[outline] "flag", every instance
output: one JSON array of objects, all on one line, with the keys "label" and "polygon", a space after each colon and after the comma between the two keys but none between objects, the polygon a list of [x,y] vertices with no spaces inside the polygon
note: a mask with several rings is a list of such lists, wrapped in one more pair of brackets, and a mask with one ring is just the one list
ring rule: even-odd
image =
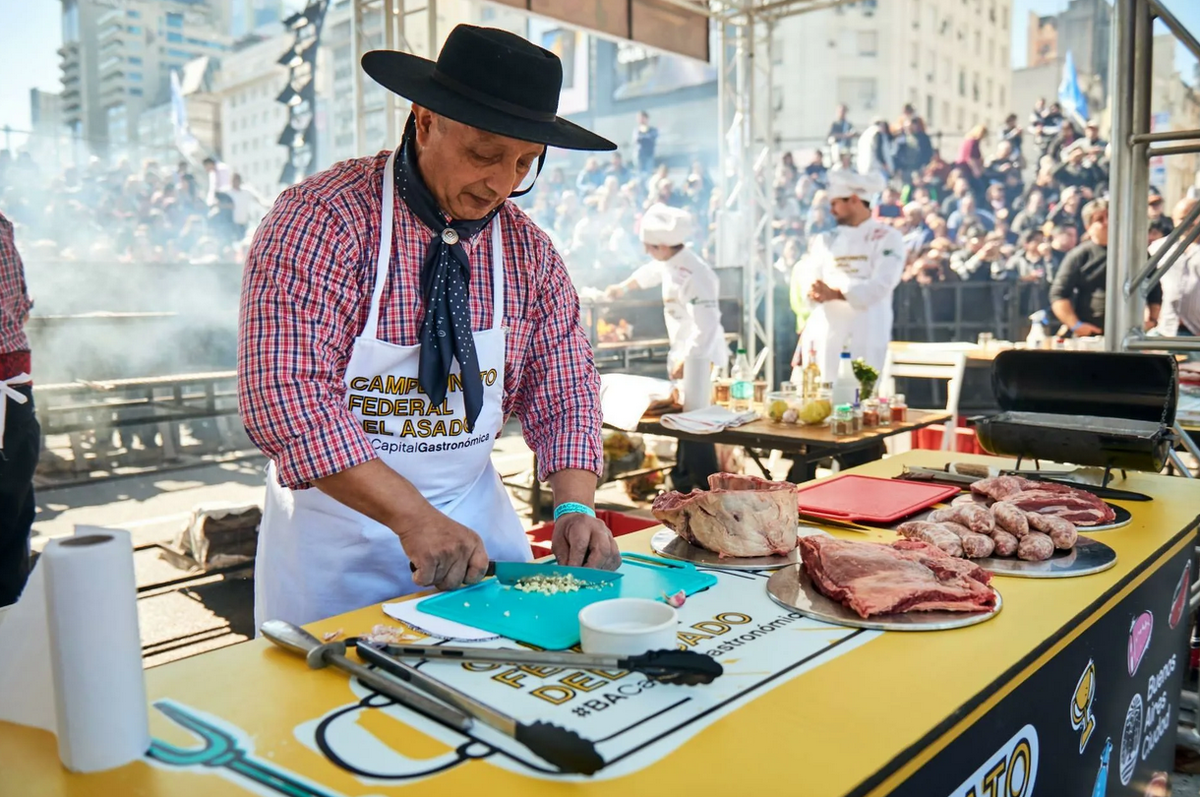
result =
[{"label": "flag", "polygon": [[173,69],[170,74],[171,115],[176,146],[184,157],[191,162],[196,161],[202,148],[199,142],[191,132],[188,125],[186,104],[183,95],[178,71]]},{"label": "flag", "polygon": [[1058,91],[1058,98],[1063,111],[1082,123],[1087,121],[1089,117],[1087,99],[1080,86],[1072,52],[1068,51],[1064,62],[1063,75]]}]

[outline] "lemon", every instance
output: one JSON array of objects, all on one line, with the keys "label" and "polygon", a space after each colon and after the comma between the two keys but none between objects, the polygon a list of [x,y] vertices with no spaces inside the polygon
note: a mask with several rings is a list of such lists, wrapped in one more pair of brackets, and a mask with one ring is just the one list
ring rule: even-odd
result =
[{"label": "lemon", "polygon": [[771,401],[768,407],[768,417],[773,420],[777,421],[781,420],[788,407],[786,401],[778,399]]}]

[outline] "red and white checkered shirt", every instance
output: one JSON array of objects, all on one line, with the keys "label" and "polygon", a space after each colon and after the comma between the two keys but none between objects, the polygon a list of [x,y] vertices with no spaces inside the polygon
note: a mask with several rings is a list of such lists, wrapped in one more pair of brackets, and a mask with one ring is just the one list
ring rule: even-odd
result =
[{"label": "red and white checkered shirt", "polygon": [[[15,246],[13,226],[7,218],[0,214],[0,355],[18,352],[27,353],[31,347],[23,328],[32,303],[28,297],[23,264]],[[0,373],[0,377],[7,378],[17,374]],[[0,362],[0,371],[5,370]],[[28,370],[27,359],[24,370]]]},{"label": "red and white checkered shirt", "polygon": [[[255,234],[244,272],[239,329],[239,406],[243,422],[254,443],[276,462],[280,484],[294,489],[375,458],[370,442],[346,406],[344,375],[354,340],[367,322],[379,247],[382,180],[387,151],[375,156],[343,162],[283,192]],[[537,455],[542,475],[568,468],[603,471],[599,382],[587,336],[579,322],[579,300],[563,263],[546,235],[512,203],[506,203],[494,221],[501,223],[506,276],[504,322],[507,329],[503,410],[521,418],[525,439]],[[378,337],[396,345],[417,345],[424,310],[419,276],[432,232],[397,197],[391,271],[381,303]],[[464,245],[471,261],[470,306],[473,329],[490,328],[494,298],[490,226]]]}]

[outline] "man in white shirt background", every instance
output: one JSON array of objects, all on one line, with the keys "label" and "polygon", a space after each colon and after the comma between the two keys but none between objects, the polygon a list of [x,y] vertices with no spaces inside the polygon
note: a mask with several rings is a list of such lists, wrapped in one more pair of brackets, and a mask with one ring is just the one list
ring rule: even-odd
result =
[{"label": "man in white shirt background", "polygon": [[[1162,304],[1156,328],[1159,334],[1167,336],[1200,336],[1200,244],[1194,243],[1187,248],[1164,274],[1160,283],[1163,291]],[[1172,214],[1175,225],[1181,224],[1198,200],[1185,197],[1177,203]],[[1149,249],[1152,255],[1162,247],[1162,240],[1153,243]]]}]

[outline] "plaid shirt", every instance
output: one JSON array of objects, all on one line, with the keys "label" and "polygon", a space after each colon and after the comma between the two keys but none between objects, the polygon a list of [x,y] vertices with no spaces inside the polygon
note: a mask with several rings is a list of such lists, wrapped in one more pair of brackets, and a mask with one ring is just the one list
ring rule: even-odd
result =
[{"label": "plaid shirt", "polygon": [[32,304],[27,293],[23,264],[15,246],[13,225],[0,213],[0,353],[29,352],[30,346],[23,327]]},{"label": "plaid shirt", "polygon": [[[367,322],[379,244],[382,177],[387,154],[343,162],[283,192],[255,235],[244,272],[239,331],[239,408],[250,438],[276,463],[280,484],[294,489],[375,458],[369,439],[346,406],[344,375],[354,340]],[[507,329],[503,409],[520,417],[526,441],[538,456],[542,475],[568,468],[603,471],[599,382],[588,341],[580,324],[578,298],[561,259],[545,234],[511,203],[506,203],[495,220],[501,223],[506,276],[504,322]],[[424,310],[419,278],[431,232],[397,197],[391,271],[381,303],[378,337],[396,345],[416,345]],[[471,260],[470,312],[474,330],[491,327],[493,293],[490,225],[464,245]]]}]

